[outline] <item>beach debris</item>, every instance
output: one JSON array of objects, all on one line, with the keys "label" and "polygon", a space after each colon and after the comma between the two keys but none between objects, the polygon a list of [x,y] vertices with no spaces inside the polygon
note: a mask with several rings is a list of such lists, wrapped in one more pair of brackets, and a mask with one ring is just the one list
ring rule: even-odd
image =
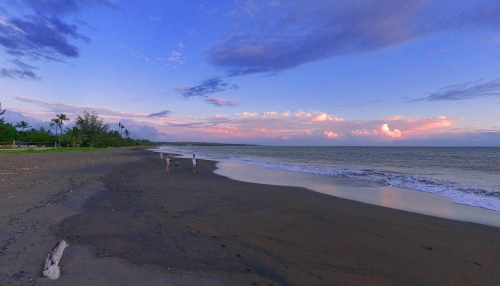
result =
[{"label": "beach debris", "polygon": [[44,269],[43,272],[43,277],[47,277],[50,279],[54,280],[60,277],[60,270],[58,264],[61,260],[64,249],[68,247],[69,246],[66,242],[65,240],[62,240],[56,244],[51,250],[47,256]]}]

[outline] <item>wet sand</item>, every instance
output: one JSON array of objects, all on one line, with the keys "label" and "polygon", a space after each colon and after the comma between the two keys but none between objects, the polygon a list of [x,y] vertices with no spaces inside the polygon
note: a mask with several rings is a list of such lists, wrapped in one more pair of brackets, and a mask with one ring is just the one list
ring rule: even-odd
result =
[{"label": "wet sand", "polygon": [[[118,149],[100,154],[82,153],[78,156],[61,154],[29,155],[29,162],[23,168],[19,160],[0,156],[1,203],[0,258],[0,285],[276,285],[500,285],[498,266],[500,259],[500,228],[443,219],[346,200],[296,187],[273,186],[236,181],[214,174],[215,162],[198,160],[198,170],[193,174],[189,159],[173,159],[181,163],[169,173],[164,172],[164,163],[157,154],[146,150]],[[62,274],[58,280],[50,281],[40,276],[47,251],[60,239],[66,239],[70,244],[60,263]],[[61,165],[40,169],[35,173],[23,170],[30,164],[47,162],[60,160]],[[4,174],[8,169],[4,163],[20,165],[15,176]],[[16,192],[24,195],[18,204],[5,197]]]}]

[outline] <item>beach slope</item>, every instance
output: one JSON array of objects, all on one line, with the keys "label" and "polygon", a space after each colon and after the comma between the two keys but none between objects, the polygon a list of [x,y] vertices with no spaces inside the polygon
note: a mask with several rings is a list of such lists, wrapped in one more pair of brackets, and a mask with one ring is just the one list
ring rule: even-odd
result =
[{"label": "beach slope", "polygon": [[[94,158],[78,164],[72,163],[52,171],[40,170],[35,175],[26,174],[23,180],[15,181],[12,176],[2,176],[2,184],[19,186],[1,189],[3,196],[24,184],[37,190],[25,195],[38,198],[22,204],[3,203],[1,244],[6,246],[1,249],[0,284],[21,284],[32,279],[40,285],[48,284],[40,275],[46,253],[59,239],[65,239],[70,245],[60,263],[62,276],[50,285],[86,285],[92,279],[93,285],[382,285],[500,285],[500,273],[497,266],[500,259],[500,228],[443,219],[365,204],[314,192],[307,189],[240,182],[214,174],[215,162],[199,160],[197,172],[192,173],[190,159],[173,159],[180,162],[179,166],[171,166],[169,174],[164,171],[164,162],[152,151],[127,149],[108,155],[110,160],[98,161],[99,156],[83,154]],[[65,198],[46,204],[38,192],[54,192],[53,188],[72,193]],[[68,208],[68,205],[83,206],[72,194],[83,191],[89,199],[83,207]],[[16,233],[21,230],[28,234],[30,225],[37,226],[28,240]],[[44,160],[44,156],[62,156],[48,154],[32,157],[29,161]],[[43,178],[45,183],[35,184]]]}]

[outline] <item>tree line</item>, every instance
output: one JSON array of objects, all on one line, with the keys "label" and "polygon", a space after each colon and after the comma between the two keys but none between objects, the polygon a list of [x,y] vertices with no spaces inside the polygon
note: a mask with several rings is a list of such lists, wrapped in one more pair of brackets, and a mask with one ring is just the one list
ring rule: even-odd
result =
[{"label": "tree line", "polygon": [[[6,123],[3,117],[0,118],[0,145],[10,144],[15,141],[19,144],[36,145],[42,145],[53,144],[61,146],[68,146],[75,147],[79,146],[86,147],[112,147],[152,145],[153,143],[148,140],[135,140],[130,138],[130,133],[120,121],[118,124],[118,130],[111,130],[110,125],[105,123],[95,112],[90,113],[84,110],[83,115],[77,117],[74,121],[75,125],[71,128],[68,127],[63,129],[64,122],[71,120],[64,114],[57,114],[55,118],[51,119],[50,126],[55,128],[55,134],[50,130],[46,130],[42,127],[36,131],[28,122],[22,121],[15,123]],[[0,102],[0,116],[4,114],[7,110],[2,110]]]}]

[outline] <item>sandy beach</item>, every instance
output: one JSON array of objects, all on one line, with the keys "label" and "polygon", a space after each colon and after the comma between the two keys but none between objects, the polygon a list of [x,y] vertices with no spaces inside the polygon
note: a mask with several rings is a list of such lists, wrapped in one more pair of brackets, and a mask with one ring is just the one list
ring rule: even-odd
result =
[{"label": "sandy beach", "polygon": [[[192,173],[190,159],[173,159],[181,164],[172,167],[169,173],[164,172],[164,163],[156,153],[142,149],[112,149],[103,151],[0,156],[0,285],[324,285],[500,285],[498,266],[500,259],[500,228],[433,217],[361,203],[314,192],[304,188],[266,185],[236,181],[213,173],[217,162],[198,160],[198,172]],[[46,254],[62,238],[71,245],[65,251],[60,264],[62,277],[54,281],[41,277]]]}]

